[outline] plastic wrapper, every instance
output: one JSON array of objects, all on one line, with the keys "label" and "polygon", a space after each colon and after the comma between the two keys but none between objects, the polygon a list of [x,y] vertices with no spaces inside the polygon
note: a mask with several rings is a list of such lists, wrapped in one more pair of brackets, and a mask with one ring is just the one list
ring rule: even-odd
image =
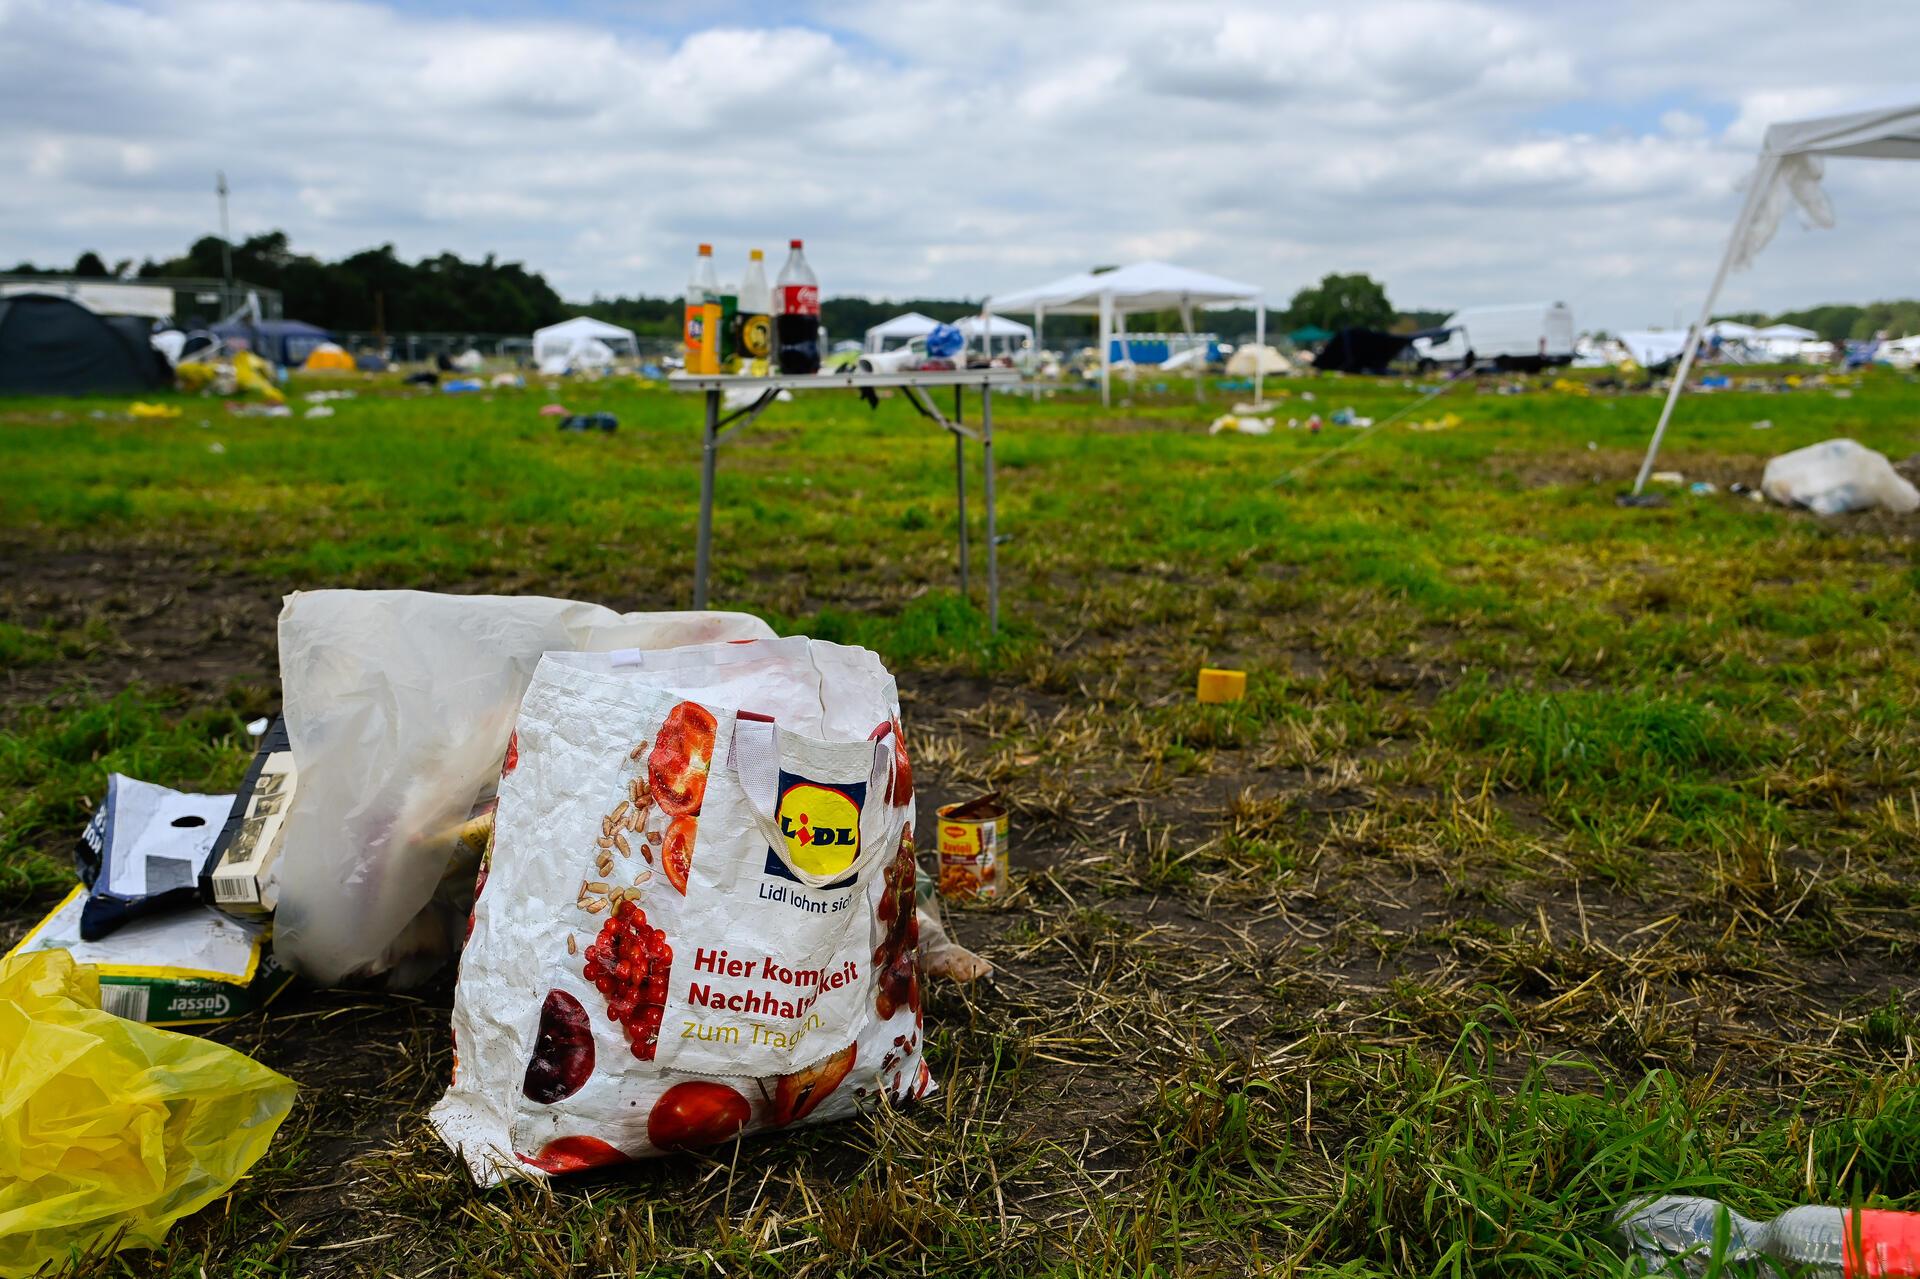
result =
[{"label": "plastic wrapper", "polygon": [[1768,497],[1785,506],[1803,506],[1822,516],[1879,508],[1898,513],[1909,513],[1920,508],[1920,490],[1900,475],[1884,455],[1847,438],[1836,438],[1778,456],[1767,462],[1761,488]]},{"label": "plastic wrapper", "polygon": [[912,789],[893,680],[871,652],[797,638],[654,653],[549,655],[527,691],[500,787],[495,835],[461,963],[454,1010],[455,1080],[431,1118],[479,1182],[564,1172],[848,1116],[865,1107],[924,1096],[933,1087],[922,1057]]},{"label": "plastic wrapper", "polygon": [[399,987],[433,976],[455,952],[471,891],[471,869],[456,867],[462,825],[493,788],[522,695],[543,652],[652,648],[772,636],[766,623],[747,614],[716,612],[615,613],[601,606],[539,597],[456,596],[406,591],[318,591],[288,596],[279,626],[284,713],[300,784],[284,828],[275,952],[296,971],[321,985],[381,977]]},{"label": "plastic wrapper", "polygon": [[0,1276],[28,1275],[45,1263],[97,1245],[125,1227],[119,1247],[156,1247],[174,1221],[224,1194],[264,1153],[293,1102],[294,1084],[229,1047],[131,1022],[101,1011],[96,973],[61,950],[22,954],[0,962]]}]

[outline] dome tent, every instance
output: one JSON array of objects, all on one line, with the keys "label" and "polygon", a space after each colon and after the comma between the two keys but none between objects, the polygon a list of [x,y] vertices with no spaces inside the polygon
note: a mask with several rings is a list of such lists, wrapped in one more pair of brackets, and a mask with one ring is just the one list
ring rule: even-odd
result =
[{"label": "dome tent", "polygon": [[314,348],[301,367],[307,371],[338,372],[343,371],[350,372],[356,369],[354,358],[343,348],[333,342],[325,342]]},{"label": "dome tent", "polygon": [[0,298],[0,392],[36,394],[139,394],[168,386],[172,373],[164,355],[153,348],[144,332],[146,320],[119,326],[68,298],[42,294],[19,294]]},{"label": "dome tent", "polygon": [[1270,345],[1256,344],[1245,344],[1236,349],[1226,363],[1225,372],[1230,377],[1248,377],[1289,374],[1295,370],[1286,357]]},{"label": "dome tent", "polygon": [[332,342],[332,336],[328,331],[303,321],[236,318],[216,324],[211,331],[232,345],[241,346],[276,364],[288,367],[300,367],[316,348]]}]

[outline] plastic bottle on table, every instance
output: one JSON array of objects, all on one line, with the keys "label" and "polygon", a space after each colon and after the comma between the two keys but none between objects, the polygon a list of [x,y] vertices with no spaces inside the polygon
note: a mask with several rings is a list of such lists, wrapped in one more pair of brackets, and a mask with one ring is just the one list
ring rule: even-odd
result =
[{"label": "plastic bottle on table", "polygon": [[753,249],[739,291],[735,348],[740,356],[740,373],[763,377],[768,374],[773,335],[772,299],[764,268],[763,255],[761,249]]},{"label": "plastic bottle on table", "polygon": [[1764,1223],[1739,1215],[1716,1199],[1687,1196],[1665,1196],[1630,1204],[1615,1219],[1631,1253],[1647,1265],[1648,1273],[1703,1275],[1712,1267],[1716,1231],[1725,1217],[1726,1245],[1720,1260],[1725,1274],[1790,1274],[1818,1279],[1920,1279],[1920,1213],[1813,1206],[1795,1207]]},{"label": "plastic bottle on table", "polygon": [[819,288],[815,277],[805,258],[801,239],[790,240],[790,253],[776,280],[775,341],[778,371],[783,374],[813,374],[819,371],[821,362],[819,349],[820,317]]},{"label": "plastic bottle on table", "polygon": [[712,245],[703,243],[698,246],[698,254],[686,295],[683,335],[686,351],[686,371],[691,374],[717,372],[717,343],[707,328],[707,305],[709,301],[717,302],[719,289],[712,259]]}]

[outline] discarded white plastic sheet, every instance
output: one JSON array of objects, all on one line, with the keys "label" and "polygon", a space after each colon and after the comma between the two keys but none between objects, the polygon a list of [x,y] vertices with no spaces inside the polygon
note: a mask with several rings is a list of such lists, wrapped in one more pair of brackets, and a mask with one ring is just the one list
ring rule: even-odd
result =
[{"label": "discarded white plastic sheet", "polygon": [[748,614],[709,611],[619,614],[598,605],[541,597],[458,596],[408,591],[327,590],[292,594],[285,602],[279,628],[284,711],[300,783],[286,826],[275,945],[280,956],[310,980],[326,985],[384,975],[391,986],[425,981],[452,955],[465,922],[463,898],[471,894],[471,873],[456,873],[439,899],[461,821],[493,790],[522,696],[544,652],[663,648],[736,639],[772,638],[770,626]]},{"label": "discarded white plastic sheet", "polygon": [[1805,507],[1823,516],[1882,507],[1895,513],[1909,513],[1920,508],[1920,490],[1897,473],[1884,455],[1847,438],[1836,438],[1778,456],[1767,462],[1761,487],[1769,498],[1784,505]]}]

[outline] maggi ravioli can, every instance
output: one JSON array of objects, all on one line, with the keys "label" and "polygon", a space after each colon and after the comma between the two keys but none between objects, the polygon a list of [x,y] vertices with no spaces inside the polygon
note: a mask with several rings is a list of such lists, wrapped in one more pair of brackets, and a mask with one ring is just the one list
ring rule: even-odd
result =
[{"label": "maggi ravioli can", "polygon": [[995,793],[964,802],[946,805],[937,810],[938,892],[954,900],[992,899],[1008,889],[1008,812]]}]

